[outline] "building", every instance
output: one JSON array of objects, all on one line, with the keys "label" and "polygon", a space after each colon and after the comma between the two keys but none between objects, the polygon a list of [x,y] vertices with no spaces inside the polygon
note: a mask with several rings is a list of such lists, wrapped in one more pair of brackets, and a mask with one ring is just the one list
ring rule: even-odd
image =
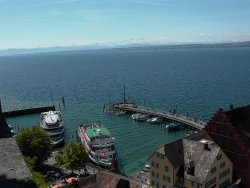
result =
[{"label": "building", "polygon": [[[77,184],[79,184],[78,185],[74,187],[85,188],[149,188],[149,186],[144,184],[143,183],[129,177],[119,174],[109,171],[105,170],[101,170],[96,173],[96,174],[83,178],[80,179]],[[67,185],[62,185],[56,187],[65,188],[70,188],[75,186],[73,186],[69,184]]]},{"label": "building", "polygon": [[248,188],[250,184],[250,105],[237,108],[235,108],[231,105],[229,110],[224,112],[223,109],[219,109],[213,116],[209,121],[205,127],[206,132],[211,136],[214,141],[218,144],[234,164],[234,180],[241,179],[240,187]]},{"label": "building", "polygon": [[38,187],[34,184],[32,175],[29,170],[24,161],[22,154],[17,145],[15,138],[11,137],[11,133],[9,128],[2,113],[1,104],[1,99],[0,101],[0,149],[1,153],[0,162],[0,187],[8,187],[29,188],[33,188]]},{"label": "building", "polygon": [[186,138],[177,140],[173,142],[167,144],[160,148],[156,151],[149,157],[150,165],[150,178],[152,187],[161,188],[180,188],[178,187],[208,188],[215,187],[222,188],[226,187],[232,183],[232,173],[233,167],[232,163],[229,159],[217,144],[212,141],[205,131],[201,131],[201,132]]}]

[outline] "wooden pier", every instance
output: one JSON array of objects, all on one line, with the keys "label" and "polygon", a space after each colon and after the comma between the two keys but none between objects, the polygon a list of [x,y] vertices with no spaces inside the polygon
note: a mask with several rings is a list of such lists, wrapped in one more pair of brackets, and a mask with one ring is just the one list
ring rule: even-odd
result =
[{"label": "wooden pier", "polygon": [[25,109],[17,110],[5,112],[3,112],[3,115],[5,118],[19,116],[24,115],[28,115],[33,114],[40,113],[52,110],[53,111],[55,111],[55,106],[46,106],[44,107],[31,108]]},{"label": "wooden pier", "polygon": [[206,122],[199,120],[198,120],[195,118],[193,118],[178,114],[174,114],[167,112],[158,111],[150,109],[144,109],[140,108],[133,104],[120,103],[112,106],[108,109],[106,110],[108,111],[117,112],[121,110],[123,110],[127,112],[128,113],[143,113],[151,116],[155,116],[160,117],[166,120],[169,120],[179,122],[184,125],[189,126],[192,128],[199,130],[203,129],[205,127],[206,123]]}]

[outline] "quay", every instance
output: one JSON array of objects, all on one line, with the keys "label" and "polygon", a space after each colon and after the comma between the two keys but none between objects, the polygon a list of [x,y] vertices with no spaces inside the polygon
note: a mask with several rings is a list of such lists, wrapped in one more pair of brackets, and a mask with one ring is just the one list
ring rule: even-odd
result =
[{"label": "quay", "polygon": [[6,118],[10,117],[14,117],[24,115],[28,115],[33,114],[40,113],[52,110],[53,111],[55,111],[55,106],[47,106],[43,107],[29,108],[26,109],[16,110],[11,111],[3,112],[3,116]]},{"label": "quay", "polygon": [[200,130],[204,128],[206,124],[206,122],[199,120],[198,120],[195,118],[188,117],[180,114],[173,114],[168,112],[156,111],[156,110],[140,108],[136,105],[132,103],[119,103],[113,105],[106,110],[109,112],[118,112],[122,110],[129,114],[136,113],[141,113],[146,114],[150,116],[155,116],[163,118],[165,120],[175,121],[180,123],[191,128],[196,130]]}]

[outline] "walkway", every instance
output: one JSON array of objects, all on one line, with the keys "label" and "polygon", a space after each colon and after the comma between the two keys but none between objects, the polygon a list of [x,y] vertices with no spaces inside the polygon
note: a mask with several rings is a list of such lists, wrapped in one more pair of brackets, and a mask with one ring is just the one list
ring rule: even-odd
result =
[{"label": "walkway", "polygon": [[147,114],[151,116],[157,116],[162,118],[165,119],[179,122],[183,124],[194,128],[200,130],[204,128],[206,124],[206,122],[199,120],[198,120],[195,118],[193,118],[178,114],[171,114],[168,112],[163,112],[150,109],[146,109],[138,108],[137,106],[129,104],[118,104],[111,107],[117,109],[117,111],[121,110],[125,110],[126,112],[135,113],[142,113]]}]

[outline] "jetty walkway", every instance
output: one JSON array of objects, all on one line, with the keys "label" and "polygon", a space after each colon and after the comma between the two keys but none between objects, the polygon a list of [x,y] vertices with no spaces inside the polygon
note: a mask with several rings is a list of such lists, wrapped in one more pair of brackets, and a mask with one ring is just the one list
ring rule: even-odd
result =
[{"label": "jetty walkway", "polygon": [[179,122],[184,125],[189,126],[195,129],[200,130],[204,128],[206,124],[206,122],[199,120],[198,120],[195,118],[193,118],[178,114],[174,114],[167,112],[157,111],[152,109],[148,109],[140,108],[133,104],[126,104],[120,103],[118,104],[113,105],[108,109],[107,109],[108,111],[117,112],[121,110],[127,111],[125,112],[128,113],[143,113],[151,116],[155,116],[160,117],[166,120],[169,120]]},{"label": "jetty walkway", "polygon": [[39,107],[31,108],[16,110],[11,111],[3,112],[3,115],[5,118],[18,116],[27,115],[39,113],[45,112],[50,110],[54,111],[55,110],[55,106],[46,106],[42,107]]}]

